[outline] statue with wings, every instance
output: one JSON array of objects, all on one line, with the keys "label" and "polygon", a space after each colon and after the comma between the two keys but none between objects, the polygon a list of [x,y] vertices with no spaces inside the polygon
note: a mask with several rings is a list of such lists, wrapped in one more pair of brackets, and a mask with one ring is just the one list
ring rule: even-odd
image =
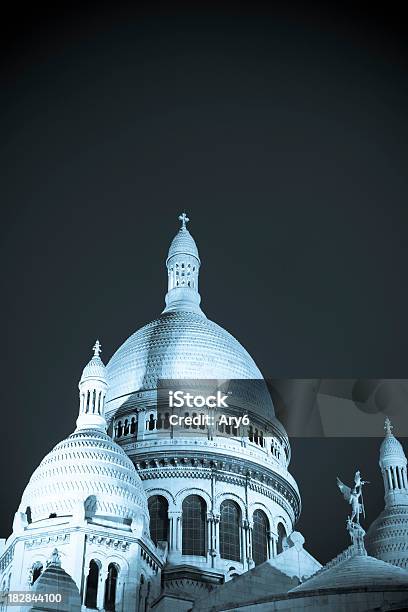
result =
[{"label": "statue with wings", "polygon": [[337,484],[345,499],[351,506],[352,510],[351,518],[349,517],[350,522],[355,522],[360,525],[360,514],[362,513],[365,519],[365,514],[363,498],[363,485],[368,483],[367,481],[361,480],[361,475],[359,470],[355,474],[353,487],[349,487],[342,482],[338,477],[337,480]]}]

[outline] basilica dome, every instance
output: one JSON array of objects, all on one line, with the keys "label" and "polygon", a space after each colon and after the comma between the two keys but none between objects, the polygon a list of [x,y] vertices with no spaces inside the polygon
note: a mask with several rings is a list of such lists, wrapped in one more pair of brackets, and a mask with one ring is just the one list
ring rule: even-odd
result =
[{"label": "basilica dome", "polygon": [[93,429],[80,429],[58,444],[54,448],[43,460],[33,474],[23,494],[20,507],[22,512],[29,508],[33,522],[53,516],[69,516],[74,514],[79,505],[85,506],[85,512],[93,516],[115,517],[129,522],[141,512],[147,513],[146,497],[139,477],[131,461],[126,454],[106,433]]},{"label": "basilica dome", "polygon": [[[159,379],[228,379],[263,380],[262,375],[250,355],[233,336],[221,327],[201,314],[182,310],[164,313],[158,318],[134,333],[114,354],[107,366],[109,385],[106,409],[108,415],[117,405],[119,400],[136,392],[157,389]],[[274,410],[265,385],[264,391],[258,399],[269,411],[272,418]]]},{"label": "basilica dome", "polygon": [[[107,364],[107,373],[109,388],[107,393],[106,414],[109,419],[135,394],[153,392],[157,389],[161,380],[221,380],[236,381],[234,397],[238,397],[241,408],[243,396],[246,404],[266,420],[274,420],[274,411],[272,401],[262,375],[252,358],[242,345],[227,331],[206,317],[200,307],[201,298],[198,291],[199,271],[201,263],[194,239],[186,228],[187,217],[184,213],[180,218],[182,225],[171,243],[166,261],[168,276],[168,292],[165,299],[166,307],[160,316],[131,335],[118,349]],[[241,381],[248,381],[244,386]]]}]

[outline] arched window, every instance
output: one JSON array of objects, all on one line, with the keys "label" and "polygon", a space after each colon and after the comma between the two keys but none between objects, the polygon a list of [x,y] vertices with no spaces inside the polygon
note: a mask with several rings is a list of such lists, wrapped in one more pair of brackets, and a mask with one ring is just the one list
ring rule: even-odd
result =
[{"label": "arched window", "polygon": [[153,414],[150,414],[149,419],[147,423],[147,428],[149,431],[153,431],[155,428],[155,420]]},{"label": "arched window", "polygon": [[162,496],[157,496],[149,497],[148,506],[150,518],[150,535],[156,546],[158,541],[168,541],[168,501]]},{"label": "arched window", "polygon": [[182,510],[182,554],[189,555],[206,556],[206,505],[204,500],[200,497],[196,495],[190,495],[183,501]]},{"label": "arched window", "polygon": [[284,525],[281,523],[279,523],[277,528],[278,534],[277,550],[277,554],[281,553],[283,550],[283,542],[285,537],[286,539],[286,531]]},{"label": "arched window", "polygon": [[220,525],[219,529],[220,537],[220,552],[221,558],[239,561],[241,560],[240,541],[240,508],[233,500],[226,500],[221,504],[220,515]]},{"label": "arched window", "polygon": [[266,514],[261,510],[255,510],[253,517],[253,533],[252,537],[253,549],[253,559],[256,566],[267,560],[268,556],[268,541],[269,523]]},{"label": "arched window", "polygon": [[38,561],[33,564],[32,569],[32,575],[31,584],[33,585],[39,577],[41,574],[43,570],[43,566],[41,562]]},{"label": "arched window", "polygon": [[97,609],[97,594],[99,575],[99,566],[95,560],[91,560],[89,565],[89,569],[86,586],[85,605],[88,608]]},{"label": "arched window", "polygon": [[156,428],[157,430],[161,430],[163,426],[163,424],[162,413],[158,413],[157,417]]},{"label": "arched window", "polygon": [[131,434],[134,434],[136,431],[136,421],[135,417],[132,417],[131,422],[130,430]]},{"label": "arched window", "polygon": [[108,567],[108,574],[107,578],[105,582],[105,610],[111,612],[115,612],[116,590],[118,573],[118,569],[115,563],[111,563]]}]

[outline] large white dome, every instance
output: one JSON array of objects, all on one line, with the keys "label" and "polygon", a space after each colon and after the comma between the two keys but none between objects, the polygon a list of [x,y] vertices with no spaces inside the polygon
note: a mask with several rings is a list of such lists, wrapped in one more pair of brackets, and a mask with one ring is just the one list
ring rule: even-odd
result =
[{"label": "large white dome", "polygon": [[[252,358],[237,340],[227,331],[201,314],[180,310],[172,312],[165,312],[157,319],[146,325],[129,337],[116,352],[106,366],[109,388],[107,396],[106,413],[110,416],[132,393],[157,389],[159,379],[179,380],[186,379],[238,379],[262,381],[263,377]],[[273,407],[265,385],[257,390],[258,399],[255,403],[263,406],[263,411],[272,419]]]},{"label": "large white dome", "polygon": [[85,506],[85,511],[91,516],[119,519],[130,524],[131,520],[142,515],[147,516],[147,502],[141,481],[133,464],[124,451],[105,433],[96,429],[79,429],[57,445],[43,460],[33,474],[23,494],[19,510],[24,513],[29,507],[33,522],[48,518],[52,515],[61,516],[70,516]]}]

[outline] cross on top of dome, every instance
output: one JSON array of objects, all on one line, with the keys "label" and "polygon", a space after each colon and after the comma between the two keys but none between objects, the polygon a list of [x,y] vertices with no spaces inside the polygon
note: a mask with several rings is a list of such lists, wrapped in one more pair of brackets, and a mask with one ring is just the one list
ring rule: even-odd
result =
[{"label": "cross on top of dome", "polygon": [[94,347],[93,345],[94,357],[99,357],[101,352],[102,352],[101,344],[100,344],[99,340],[96,340]]},{"label": "cross on top of dome", "polygon": [[190,220],[185,212],[181,213],[178,218],[181,222],[182,223],[181,228],[182,229],[186,229],[186,225]]},{"label": "cross on top of dome", "polygon": [[392,432],[393,427],[389,418],[390,417],[386,417],[385,421],[384,428],[385,431],[387,436],[393,435]]}]

